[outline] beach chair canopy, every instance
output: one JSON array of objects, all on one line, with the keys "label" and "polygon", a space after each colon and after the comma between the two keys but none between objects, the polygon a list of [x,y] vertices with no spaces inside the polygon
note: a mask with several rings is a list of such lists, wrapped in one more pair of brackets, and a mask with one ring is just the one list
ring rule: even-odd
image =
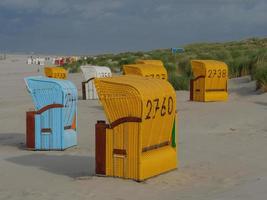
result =
[{"label": "beach chair canopy", "polygon": [[84,100],[89,99],[98,99],[98,96],[96,91],[95,88],[93,80],[96,78],[105,77],[111,77],[112,75],[111,71],[109,67],[102,66],[84,65],[86,66],[81,66],[81,70],[83,74],[84,80],[82,83],[82,95]]},{"label": "beach chair canopy", "polygon": [[161,61],[147,60],[149,61],[136,61],[138,62],[137,64],[133,64],[123,65],[123,74],[128,75],[136,75],[155,78],[166,80],[168,79],[167,71]]}]

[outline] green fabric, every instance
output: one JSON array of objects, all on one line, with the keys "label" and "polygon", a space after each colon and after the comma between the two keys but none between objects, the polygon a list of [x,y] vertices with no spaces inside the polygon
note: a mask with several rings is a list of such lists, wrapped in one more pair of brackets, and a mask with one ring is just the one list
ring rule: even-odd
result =
[{"label": "green fabric", "polygon": [[172,131],[172,147],[176,147],[176,136],[175,138],[176,134],[176,124],[175,126],[176,122],[176,119],[174,119]]}]

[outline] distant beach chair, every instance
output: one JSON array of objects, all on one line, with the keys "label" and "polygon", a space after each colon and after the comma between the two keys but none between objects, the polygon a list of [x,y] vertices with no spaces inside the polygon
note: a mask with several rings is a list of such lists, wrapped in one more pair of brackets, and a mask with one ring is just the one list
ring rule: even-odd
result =
[{"label": "distant beach chair", "polygon": [[157,78],[160,79],[167,80],[168,78],[167,70],[165,68],[161,60],[137,60],[135,64],[131,64],[123,65],[123,74],[126,75],[137,75],[147,77]]},{"label": "distant beach chair", "polygon": [[84,65],[86,66],[81,66],[81,70],[83,74],[85,82],[84,80],[82,83],[82,96],[83,100],[92,99],[98,99],[98,97],[93,80],[96,78],[111,77],[112,75],[110,68],[105,66],[100,66]]},{"label": "distant beach chair", "polygon": [[200,101],[204,102],[215,101],[226,101],[228,98],[228,90],[227,86],[228,78],[228,66],[223,62],[218,61],[214,60],[191,60],[192,70],[194,77],[195,78],[190,81],[190,100],[193,101]]},{"label": "distant beach chair", "polygon": [[50,78],[63,79],[67,79],[67,70],[62,67],[45,67],[44,70],[45,76]]}]

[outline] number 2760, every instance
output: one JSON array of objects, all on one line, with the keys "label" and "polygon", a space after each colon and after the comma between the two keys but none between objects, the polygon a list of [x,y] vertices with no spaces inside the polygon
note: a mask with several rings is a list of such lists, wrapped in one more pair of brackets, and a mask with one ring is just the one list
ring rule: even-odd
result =
[{"label": "number 2760", "polygon": [[158,113],[162,117],[166,115],[166,114],[171,115],[173,112],[174,105],[173,104],[173,98],[171,97],[164,97],[162,103],[160,103],[160,99],[158,98],[151,100],[147,100],[146,107],[146,115],[145,119],[147,120],[150,119],[154,119]]}]

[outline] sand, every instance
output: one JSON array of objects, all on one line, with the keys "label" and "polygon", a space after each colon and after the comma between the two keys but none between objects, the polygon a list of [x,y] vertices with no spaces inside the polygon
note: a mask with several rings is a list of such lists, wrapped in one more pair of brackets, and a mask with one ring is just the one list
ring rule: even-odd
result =
[{"label": "sand", "polygon": [[[26,90],[23,77],[42,74],[42,67],[39,67],[41,71],[37,72],[38,66],[25,64],[27,56],[21,55],[8,55],[6,60],[0,60],[0,199],[14,200],[19,199],[32,199],[36,200],[43,199],[115,199],[119,200],[126,199],[173,199],[222,200],[226,199],[235,200],[260,200],[267,199],[267,94],[261,94],[255,91],[255,82],[250,81],[249,77],[231,80],[229,84],[230,90],[230,97],[228,102],[200,103],[188,101],[189,94],[186,90],[177,92],[177,101],[179,120],[179,158],[181,162],[179,169],[150,179],[139,184],[135,181],[94,176],[94,125],[96,121],[105,118],[102,108],[97,101],[78,101],[78,127],[79,131],[78,146],[61,152],[37,152],[25,150],[25,113],[28,109],[33,107],[32,101]],[[69,78],[75,83],[81,96],[81,86],[82,74],[71,74]]]}]

